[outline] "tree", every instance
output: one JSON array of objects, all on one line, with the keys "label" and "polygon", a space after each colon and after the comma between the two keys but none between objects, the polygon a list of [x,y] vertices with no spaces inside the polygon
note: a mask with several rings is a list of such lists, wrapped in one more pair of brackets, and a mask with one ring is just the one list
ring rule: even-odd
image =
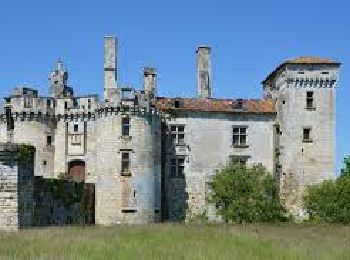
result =
[{"label": "tree", "polygon": [[320,221],[335,223],[350,223],[350,157],[344,159],[344,167],[341,171],[341,174],[338,179],[334,180],[326,180],[319,184],[310,186],[308,187],[304,196],[304,206],[307,211],[309,215],[310,220],[315,221],[315,220]]},{"label": "tree", "polygon": [[236,222],[240,223],[245,222],[272,222],[284,220],[284,215],[285,211],[281,205],[279,199],[277,186],[273,178],[262,165],[244,166],[243,165],[230,163],[216,174],[210,184],[212,190],[212,194],[209,199],[210,202],[215,204],[220,214],[226,222]]}]

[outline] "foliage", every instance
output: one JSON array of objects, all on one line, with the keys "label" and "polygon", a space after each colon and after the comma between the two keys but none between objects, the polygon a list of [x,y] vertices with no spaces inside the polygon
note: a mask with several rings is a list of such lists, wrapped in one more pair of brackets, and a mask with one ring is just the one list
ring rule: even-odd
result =
[{"label": "foliage", "polygon": [[17,153],[17,157],[16,159],[21,162],[25,163],[29,163],[34,161],[35,152],[35,148],[33,146],[27,145],[21,145],[18,150]]},{"label": "foliage", "polygon": [[335,223],[350,223],[350,157],[344,159],[345,166],[342,170],[339,178],[335,180],[330,180],[324,181],[317,185],[313,185],[308,187],[304,196],[304,206],[308,213],[311,221],[317,221]]},{"label": "foliage", "polygon": [[82,201],[84,189],[84,183],[80,183],[70,182],[64,180],[56,179],[46,179],[45,182],[49,190],[52,194],[54,199],[58,200],[62,200],[62,201],[66,207],[70,206],[76,203],[80,203]]},{"label": "foliage", "polygon": [[231,163],[216,174],[210,184],[213,193],[209,199],[210,202],[215,204],[220,214],[226,222],[273,222],[285,220],[285,211],[280,203],[278,193],[277,186],[273,178],[262,165],[245,166]]}]

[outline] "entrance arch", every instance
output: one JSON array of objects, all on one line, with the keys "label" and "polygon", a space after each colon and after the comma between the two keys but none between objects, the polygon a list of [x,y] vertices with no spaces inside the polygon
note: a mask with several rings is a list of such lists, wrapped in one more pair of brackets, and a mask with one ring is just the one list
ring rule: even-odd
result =
[{"label": "entrance arch", "polygon": [[75,181],[79,182],[83,182],[85,179],[85,162],[81,160],[74,160],[68,163],[68,173],[69,177]]}]

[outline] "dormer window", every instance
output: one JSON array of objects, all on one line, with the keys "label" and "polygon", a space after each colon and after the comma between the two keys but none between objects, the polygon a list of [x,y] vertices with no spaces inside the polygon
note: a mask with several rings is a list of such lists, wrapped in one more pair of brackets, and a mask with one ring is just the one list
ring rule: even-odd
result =
[{"label": "dormer window", "polygon": [[234,109],[239,109],[239,110],[243,109],[243,100],[241,99],[237,99],[235,104],[234,105]]}]

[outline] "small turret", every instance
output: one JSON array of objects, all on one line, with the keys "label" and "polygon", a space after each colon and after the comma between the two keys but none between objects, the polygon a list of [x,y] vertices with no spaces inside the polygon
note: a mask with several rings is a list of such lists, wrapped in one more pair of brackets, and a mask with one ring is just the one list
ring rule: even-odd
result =
[{"label": "small turret", "polygon": [[57,62],[54,70],[49,77],[49,84],[50,92],[51,96],[55,98],[66,97],[71,97],[73,96],[73,92],[72,88],[68,87],[67,83],[68,77],[68,72],[64,67],[63,62],[59,59]]}]

